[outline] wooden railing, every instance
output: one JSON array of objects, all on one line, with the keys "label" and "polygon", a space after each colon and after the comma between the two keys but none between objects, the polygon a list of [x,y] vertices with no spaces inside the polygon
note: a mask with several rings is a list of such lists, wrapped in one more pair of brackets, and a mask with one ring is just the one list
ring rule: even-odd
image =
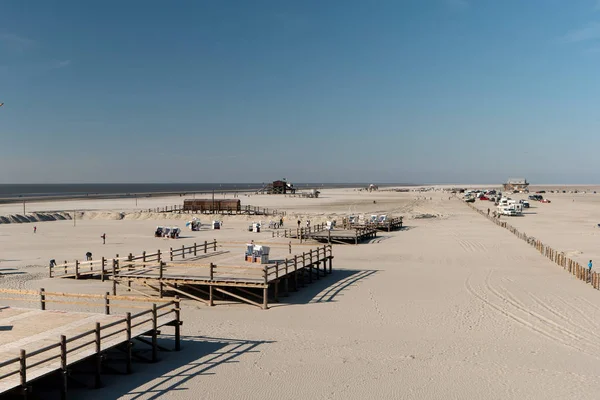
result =
[{"label": "wooden railing", "polygon": [[180,258],[184,259],[187,257],[196,256],[200,253],[206,253],[217,250],[217,242],[216,239],[211,242],[198,243],[188,246],[183,245],[177,248],[170,247],[168,251],[164,251],[158,250],[154,253],[149,253],[143,250],[142,254],[134,256],[131,252],[127,257],[119,257],[118,253],[116,257],[111,259],[103,257],[99,260],[66,262],[59,264],[51,264],[49,267],[49,277],[73,276],[76,280],[83,276],[96,275],[100,275],[102,282],[108,276],[126,268],[130,269],[133,265],[159,264],[166,259],[172,261],[176,258]]},{"label": "wooden railing", "polygon": [[[289,272],[318,263],[323,263],[332,257],[332,245],[326,245],[312,249],[307,252],[288,258],[281,262],[277,262],[273,265],[256,266],[252,264],[244,266],[237,266],[217,265],[213,263],[206,265],[199,265],[195,264],[189,265],[189,268],[204,268],[208,269],[207,280],[214,282],[226,280],[232,278],[252,277],[258,281],[267,284],[271,279],[288,274]],[[158,279],[162,279],[170,266],[166,263],[162,262],[157,265],[144,268],[140,265],[132,265],[128,272],[134,272],[142,270],[148,271],[153,269],[158,272]],[[184,263],[176,267],[187,267]],[[119,277],[119,272],[114,276]]]},{"label": "wooden railing", "polygon": [[242,207],[238,209],[237,207],[233,208],[228,207],[218,208],[210,208],[199,210],[186,210],[183,205],[172,205],[170,206],[156,207],[147,209],[147,212],[152,213],[184,213],[197,214],[195,213],[204,214],[220,214],[227,215],[242,214],[261,215],[284,216],[286,215],[286,211],[275,209],[271,209],[264,207],[248,205]]},{"label": "wooden railing", "polygon": [[282,229],[277,229],[272,231],[272,237],[297,238],[301,239],[304,238],[309,238],[310,234],[320,232],[326,230],[326,223],[322,223],[320,224],[315,224],[311,226],[307,227],[302,227]]},{"label": "wooden railing", "polygon": [[[94,345],[94,351],[90,354],[99,358],[101,353],[112,346],[109,344],[103,348],[105,341],[121,334],[122,342],[130,343],[133,336],[132,330],[150,332],[152,336],[152,360],[156,362],[158,347],[157,343],[158,327],[170,324],[175,326],[175,349],[180,350],[180,302],[178,298],[172,299],[148,299],[123,296],[73,294],[74,293],[58,293],[46,292],[42,289],[38,292],[0,289],[0,293],[26,296],[22,298],[10,298],[15,300],[40,302],[42,310],[46,309],[46,303],[80,304],[99,305],[90,301],[69,302],[65,301],[49,300],[50,296],[93,299],[101,299],[104,303],[99,306],[104,307],[108,315],[109,309],[107,301],[114,300],[141,302],[152,302],[152,308],[128,305],[121,306],[125,308],[142,308],[146,310],[135,314],[128,312],[123,318],[103,325],[97,321],[95,328],[68,338],[64,335],[60,335],[60,340],[48,346],[28,352],[24,348],[20,350],[19,355],[4,361],[0,363],[0,381],[19,374],[21,387],[25,388],[28,381],[28,371],[41,365],[60,361],[59,365],[54,363],[55,368],[64,372],[63,377],[67,379],[67,367],[69,360],[69,356],[81,349]],[[129,344],[127,358],[127,372],[131,372],[131,346]],[[96,383],[99,387],[99,368],[96,372]],[[27,299],[34,296],[36,299]],[[162,303],[159,307],[156,303]],[[64,388],[66,392],[66,380]]]},{"label": "wooden railing", "polygon": [[[303,252],[302,255],[296,255],[292,258],[287,258],[282,262],[278,262],[274,265],[268,266],[264,266],[263,273],[264,284],[268,284],[272,280],[285,276],[292,272],[297,272],[298,268],[311,267],[315,267],[318,271],[320,263],[324,263],[323,268],[326,268],[325,263],[332,258],[333,258],[331,245],[324,245],[326,246],[316,248],[316,250],[309,250],[309,252]],[[331,273],[331,263],[329,267]],[[300,262],[303,265],[299,266]]]}]

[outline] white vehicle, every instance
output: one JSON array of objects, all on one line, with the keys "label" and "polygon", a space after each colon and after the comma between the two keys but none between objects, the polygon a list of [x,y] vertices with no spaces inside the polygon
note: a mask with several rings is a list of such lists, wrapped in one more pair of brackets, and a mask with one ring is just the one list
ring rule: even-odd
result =
[{"label": "white vehicle", "polygon": [[518,216],[522,215],[522,211],[523,209],[522,204],[514,203],[513,203],[503,206],[498,206],[498,210],[501,215],[514,216]]}]

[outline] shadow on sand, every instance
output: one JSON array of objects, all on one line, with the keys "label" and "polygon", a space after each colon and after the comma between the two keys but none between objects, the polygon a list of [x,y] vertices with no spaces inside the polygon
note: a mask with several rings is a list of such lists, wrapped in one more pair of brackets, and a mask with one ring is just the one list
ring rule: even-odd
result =
[{"label": "shadow on sand", "polygon": [[[123,370],[123,362],[118,362],[120,353],[109,353],[107,365],[104,369],[105,375],[102,375],[102,388],[95,390],[90,388],[93,380],[85,365],[78,367],[77,371],[73,370],[73,378],[80,382],[84,382],[87,387],[71,383],[68,394],[68,399],[92,399],[125,398],[133,400],[142,400],[157,399],[175,392],[180,392],[174,395],[183,398],[201,398],[202,394],[190,392],[187,383],[194,379],[201,379],[219,373],[218,368],[226,364],[239,362],[238,358],[258,352],[261,345],[273,343],[269,341],[255,341],[198,336],[182,336],[181,341],[181,351],[160,352],[158,363],[146,363],[134,362],[133,367],[133,373],[129,375],[110,373],[110,365],[114,365],[114,370]],[[42,399],[59,399],[60,395],[54,378],[53,383],[49,381],[43,386],[34,389],[38,394],[43,393]],[[160,345],[170,348],[173,344],[173,338],[163,334],[160,341]]]},{"label": "shadow on sand", "polygon": [[338,301],[340,297],[344,295],[346,291],[350,289],[357,284],[367,279],[379,271],[377,270],[353,270],[339,269],[333,271],[333,273],[324,277],[319,280],[313,280],[313,283],[307,283],[305,287],[299,288],[298,292],[290,292],[289,297],[281,297],[278,303],[273,303],[268,306],[274,308],[278,307],[298,304],[321,303],[325,303]]}]

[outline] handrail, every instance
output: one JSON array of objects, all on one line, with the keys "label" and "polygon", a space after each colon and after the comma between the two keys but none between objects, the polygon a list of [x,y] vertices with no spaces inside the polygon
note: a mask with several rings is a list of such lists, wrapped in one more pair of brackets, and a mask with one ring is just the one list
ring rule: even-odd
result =
[{"label": "handrail", "polygon": [[[65,368],[67,364],[67,355],[96,343],[96,352],[101,351],[101,341],[125,332],[127,332],[127,340],[131,340],[131,330],[136,327],[151,322],[153,334],[153,352],[156,352],[156,330],[159,326],[158,319],[174,312],[174,318],[177,322],[176,331],[176,350],[179,350],[179,327],[180,319],[179,315],[180,305],[178,299],[157,307],[155,303],[152,309],[139,313],[134,316],[128,313],[126,318],[122,318],[102,326],[98,321],[95,328],[68,338],[61,336],[61,341],[30,352],[24,350],[20,350],[20,356],[9,359],[0,363],[0,368],[15,366],[15,370],[0,375],[0,380],[19,374],[21,375],[21,386],[25,385],[27,381],[27,370],[52,361],[57,359],[61,359],[61,368]],[[47,356],[41,359],[36,359],[29,363],[26,361],[40,355],[45,354],[60,347],[60,353]],[[67,344],[89,337],[93,336],[93,340],[87,340],[72,347],[68,348]],[[101,336],[102,331],[119,325],[124,327]],[[151,317],[139,321],[135,324],[131,324],[131,320],[148,314],[151,313]],[[168,306],[174,306],[173,309],[159,315],[155,310],[165,308]]]}]

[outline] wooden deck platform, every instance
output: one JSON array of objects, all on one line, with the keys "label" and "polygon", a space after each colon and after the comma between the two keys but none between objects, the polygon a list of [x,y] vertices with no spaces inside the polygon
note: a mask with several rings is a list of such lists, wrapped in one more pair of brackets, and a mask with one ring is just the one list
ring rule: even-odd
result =
[{"label": "wooden deck platform", "polygon": [[331,230],[326,229],[326,224],[324,223],[304,228],[296,228],[277,230],[272,233],[273,236],[296,239],[299,239],[301,243],[305,240],[310,239],[329,243],[348,244],[350,243],[357,244],[363,241],[376,237],[377,231],[377,227],[352,227],[341,229],[335,228]]},{"label": "wooden deck platform", "polygon": [[291,289],[295,291],[304,284],[332,272],[332,245],[326,245],[292,256],[284,257],[273,253],[271,257],[279,257],[277,261],[266,264],[243,263],[243,254],[209,263],[202,263],[190,261],[165,262],[152,266],[134,266],[120,271],[111,278],[116,283],[126,286],[130,290],[149,295],[140,289],[150,289],[150,295],[161,297],[168,293],[174,293],[213,306],[223,299],[241,301],[267,310],[269,300],[278,301],[280,288],[286,294]]},{"label": "wooden deck platform", "polygon": [[375,229],[381,231],[385,231],[389,232],[397,230],[402,229],[403,225],[403,217],[396,217],[388,220],[384,222],[371,223],[359,224],[347,224],[346,227],[349,228]]},{"label": "wooden deck platform", "polygon": [[[146,299],[139,299],[135,302],[146,302],[145,306],[136,306],[128,301],[123,307],[142,308],[146,310],[133,314],[129,313],[118,315],[50,310],[6,307],[0,307],[0,329],[2,333],[0,347],[0,394],[15,391],[25,396],[32,391],[32,383],[41,378],[54,374],[59,381],[63,398],[67,394],[68,373],[77,363],[90,359],[95,359],[95,387],[99,387],[101,383],[103,353],[115,348],[122,348],[126,356],[125,373],[132,373],[132,340],[136,339],[149,343],[141,336],[151,336],[152,361],[156,361],[158,348],[157,342],[158,328],[166,326],[174,326],[176,330],[175,349],[180,350],[179,336],[180,316],[179,300],[164,299],[156,301],[152,304]],[[41,297],[41,308],[46,308],[47,303],[89,304],[82,301],[49,300],[53,296],[63,298],[67,297],[84,298],[88,300],[103,300],[98,304],[110,312],[103,295],[83,295],[45,292]],[[0,295],[10,295],[12,301],[40,301],[40,293],[33,291],[24,291],[1,289]],[[112,300],[131,298],[124,296],[112,296]]]}]

